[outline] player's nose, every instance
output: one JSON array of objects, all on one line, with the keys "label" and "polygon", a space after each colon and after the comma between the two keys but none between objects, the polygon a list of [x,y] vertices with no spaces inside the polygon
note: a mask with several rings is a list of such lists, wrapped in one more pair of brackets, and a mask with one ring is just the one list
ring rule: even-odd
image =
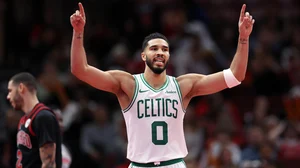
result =
[{"label": "player's nose", "polygon": [[163,54],[164,53],[162,49],[159,49],[158,52],[159,54]]},{"label": "player's nose", "polygon": [[164,53],[160,48],[156,53],[157,56],[163,57],[164,55]]},{"label": "player's nose", "polygon": [[7,98],[6,96],[7,100],[10,100],[10,94],[7,94]]}]

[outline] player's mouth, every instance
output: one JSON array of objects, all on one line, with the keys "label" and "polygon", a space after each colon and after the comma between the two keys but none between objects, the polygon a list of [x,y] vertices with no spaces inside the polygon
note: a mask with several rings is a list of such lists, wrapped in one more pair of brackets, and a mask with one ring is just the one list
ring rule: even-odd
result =
[{"label": "player's mouth", "polygon": [[155,57],[153,61],[155,65],[159,66],[163,66],[165,62],[166,61],[162,58],[158,57],[156,59]]}]

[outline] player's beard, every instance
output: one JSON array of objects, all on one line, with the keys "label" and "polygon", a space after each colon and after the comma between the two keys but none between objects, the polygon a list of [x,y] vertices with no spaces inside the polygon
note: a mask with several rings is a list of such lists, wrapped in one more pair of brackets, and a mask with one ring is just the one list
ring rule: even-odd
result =
[{"label": "player's beard", "polygon": [[166,61],[164,67],[154,67],[154,62],[149,59],[147,55],[146,56],[146,63],[149,68],[156,74],[160,74],[166,69],[169,62],[170,61]]},{"label": "player's beard", "polygon": [[22,110],[23,104],[24,104],[24,100],[18,92],[17,90],[15,97],[14,96],[13,101],[15,105],[14,109],[17,110]]}]

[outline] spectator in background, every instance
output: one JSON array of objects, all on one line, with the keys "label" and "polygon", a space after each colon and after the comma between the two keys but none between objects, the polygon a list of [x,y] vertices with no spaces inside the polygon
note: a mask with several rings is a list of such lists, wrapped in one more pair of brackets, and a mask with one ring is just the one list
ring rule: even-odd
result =
[{"label": "spectator in background", "polygon": [[218,160],[218,165],[215,167],[220,168],[238,168],[238,164],[234,163],[233,159],[231,158],[235,156],[234,155],[231,150],[227,147],[224,147],[221,151],[221,152],[217,160]]},{"label": "spectator in background", "polygon": [[298,167],[300,164],[300,154],[299,156],[300,150],[300,146],[299,133],[293,123],[289,123],[283,133],[283,137],[278,141],[278,159],[280,163],[280,165],[285,167],[287,168]]},{"label": "spectator in background", "polygon": [[0,167],[7,168],[12,168],[12,164],[14,168],[15,167],[16,159],[17,159],[16,156],[15,151],[17,151],[17,144],[16,137],[18,126],[19,121],[23,115],[21,111],[17,111],[12,109],[8,109],[5,113],[6,113],[5,120],[6,120],[5,125],[6,130],[6,134],[3,134],[6,136],[6,140],[1,148],[2,152],[3,152],[2,157],[2,159],[0,163]]},{"label": "spectator in background", "polygon": [[50,104],[58,104],[61,109],[65,108],[69,102],[69,98],[64,87],[64,86],[59,77],[60,77],[57,69],[57,65],[54,62],[50,61],[46,61],[43,67],[43,70],[39,76],[38,79],[40,85],[40,90],[43,91],[39,96],[45,103]]},{"label": "spectator in background", "polygon": [[94,121],[84,126],[81,131],[81,148],[84,153],[86,157],[86,162],[89,167],[101,167],[105,168],[107,167],[111,167],[117,163],[115,161],[117,158],[118,153],[120,150],[117,143],[117,133],[115,128],[113,124],[109,121],[107,107],[102,104],[98,104],[92,112],[93,114]]},{"label": "spectator in background", "polygon": [[260,148],[265,141],[265,136],[263,131],[260,127],[256,126],[253,126],[249,128],[246,135],[248,141],[245,147],[242,151],[241,160],[241,164],[240,162],[241,167],[253,166],[253,167],[261,165],[261,159],[260,152]]},{"label": "spectator in background", "polygon": [[233,142],[231,138],[231,135],[227,132],[222,130],[218,130],[216,133],[216,139],[212,141],[209,145],[208,150],[208,158],[207,167],[216,168],[220,168],[220,166],[224,165],[229,166],[229,165],[233,166],[237,166],[240,162],[241,158],[241,151],[238,145]]},{"label": "spectator in background", "polygon": [[[72,157],[71,153],[67,147],[63,142],[63,138],[62,138],[61,150],[62,152],[62,168],[70,168],[70,166],[72,162]],[[61,110],[58,108],[52,108],[54,112],[56,115],[57,119],[59,123],[60,128],[62,136],[63,137],[64,127],[63,126],[63,120]]]}]

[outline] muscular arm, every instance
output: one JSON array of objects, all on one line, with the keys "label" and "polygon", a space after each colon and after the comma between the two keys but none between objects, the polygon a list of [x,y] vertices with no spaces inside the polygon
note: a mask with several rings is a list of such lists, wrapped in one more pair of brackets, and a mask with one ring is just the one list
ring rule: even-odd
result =
[{"label": "muscular arm", "polygon": [[113,71],[103,71],[92,66],[88,65],[86,54],[84,47],[83,41],[84,33],[84,28],[86,21],[85,13],[83,6],[80,2],[79,4],[79,8],[70,18],[71,25],[73,26],[73,34],[71,48],[71,71],[76,77],[94,87],[98,89],[116,94],[119,100],[122,107],[126,107],[129,103],[134,93],[135,82],[133,76],[127,72],[115,70]]},{"label": "muscular arm", "polygon": [[117,77],[124,76],[128,76],[129,74],[119,71],[109,71],[105,72],[96,68],[92,66],[88,65],[85,50],[83,44],[83,33],[76,33],[74,30],[71,48],[71,71],[76,77],[98,89],[109,92],[116,93],[120,90],[120,82]]},{"label": "muscular arm", "polygon": [[[223,72],[219,72],[210,75],[190,74],[184,75],[177,78],[182,91],[183,96],[187,96],[187,98],[191,98],[195,96],[210,94],[215,93],[224,89],[227,88],[227,84],[226,84]],[[254,25],[254,20],[251,15],[247,11],[245,14],[246,5],[244,4],[241,10],[239,22],[239,30],[240,36],[239,34],[237,49],[234,57],[230,66],[230,69],[237,80],[241,82],[245,77],[247,66],[248,61],[249,43],[249,37],[252,31],[253,23]]]},{"label": "muscular arm", "polygon": [[56,168],[55,156],[56,148],[56,144],[54,143],[47,143],[45,144],[39,148],[41,161],[42,161],[42,168]]},{"label": "muscular arm", "polygon": [[[86,21],[85,13],[82,3],[78,3],[79,8],[70,18],[71,25],[73,26],[73,34],[71,48],[71,71],[76,77],[92,86],[101,90],[111,92],[116,94],[120,93],[120,90],[124,89],[121,85],[121,81],[125,80],[127,81],[131,79],[134,81],[132,76],[128,73],[120,71],[107,71],[105,72],[92,66],[88,65],[86,54],[84,47],[84,43],[83,39],[84,35],[84,28]],[[131,84],[129,87],[133,87]],[[125,93],[127,93],[125,89]],[[130,82],[133,83],[135,82]]]},{"label": "muscular arm", "polygon": [[103,71],[92,66],[88,65],[85,51],[83,45],[83,34],[74,32],[73,37],[71,49],[71,70],[74,75],[81,80],[98,89],[116,94],[119,100],[120,104],[122,108],[126,108],[129,104],[132,98],[134,93],[135,81],[133,76],[127,72],[116,70],[107,71]]},{"label": "muscular arm", "polygon": [[[181,87],[184,96],[184,92],[189,97],[211,94],[215,93],[227,88],[227,85],[224,78],[223,72],[219,72],[208,75],[194,74],[189,74],[178,77],[177,79]],[[237,79],[238,81],[242,81],[245,77],[248,59],[248,39],[243,39],[239,38],[238,46],[237,51],[231,64],[230,68],[234,75]],[[188,88],[184,88],[182,87],[187,87]]]},{"label": "muscular arm", "polygon": [[240,81],[244,80],[246,72],[248,62],[249,44],[249,37],[242,37],[240,36],[238,40],[238,44],[236,53],[231,63],[230,68],[237,80]]}]

